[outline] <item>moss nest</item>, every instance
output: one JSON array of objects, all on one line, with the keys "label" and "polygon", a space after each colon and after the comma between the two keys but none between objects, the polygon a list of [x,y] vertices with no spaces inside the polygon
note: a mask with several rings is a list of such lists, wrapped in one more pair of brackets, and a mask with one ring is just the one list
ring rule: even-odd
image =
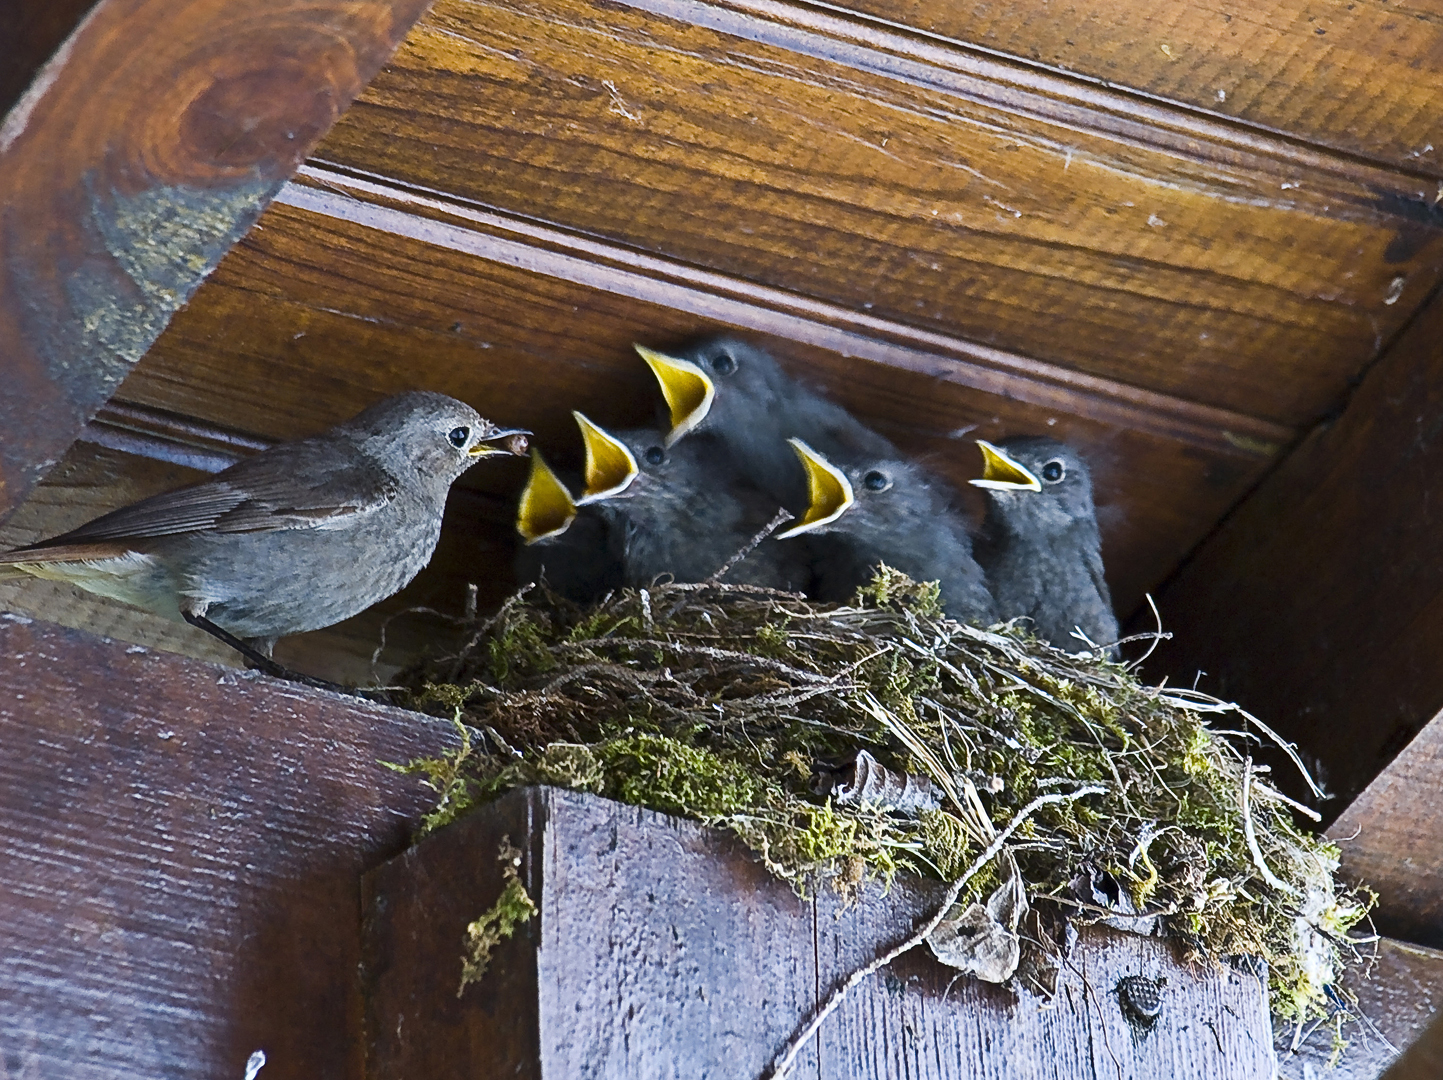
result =
[{"label": "moss nest", "polygon": [[[1017,830],[1004,856],[967,881],[961,902],[983,901],[1017,869],[1032,908],[1068,920],[1155,929],[1183,942],[1192,959],[1260,958],[1268,964],[1272,1007],[1279,1019],[1299,1025],[1341,1018],[1336,987],[1343,966],[1360,959],[1347,934],[1366,914],[1371,898],[1336,882],[1336,847],[1295,824],[1301,808],[1278,791],[1250,755],[1259,740],[1292,750],[1247,713],[1201,694],[1143,685],[1126,665],[1091,655],[1064,654],[1011,625],[982,629],[943,618],[934,586],[919,585],[885,568],[849,605],[814,604],[798,596],[733,584],[669,585],[615,592],[594,608],[580,608],[538,586],[513,596],[494,617],[470,626],[457,653],[406,672],[403,704],[455,719],[460,744],[452,753],[398,767],[423,775],[439,795],[426,832],[516,786],[541,783],[583,790],[725,828],[739,836],[771,871],[803,892],[822,884],[847,893],[905,871],[953,881],[1025,807],[1043,795],[1068,795],[1038,807]],[[1222,732],[1207,722],[1221,712],[1244,731]]]}]

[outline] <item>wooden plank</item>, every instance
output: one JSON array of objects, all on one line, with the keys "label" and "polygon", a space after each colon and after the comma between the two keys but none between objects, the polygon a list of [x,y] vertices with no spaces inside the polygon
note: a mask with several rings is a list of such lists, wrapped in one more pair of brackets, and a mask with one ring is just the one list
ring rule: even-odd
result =
[{"label": "wooden plank", "polygon": [[428,804],[423,788],[376,763],[434,753],[452,738],[448,724],[10,616],[0,616],[0,737],[7,749],[0,771],[0,979],[0,1061],[10,1076],[61,1076],[83,1080],[240,1077],[251,1051],[266,1050],[265,1079],[360,1078],[359,874],[400,850],[415,816]]},{"label": "wooden plank", "polygon": [[[886,945],[903,938],[939,898],[939,883],[898,882],[887,895],[875,884],[847,907],[827,893],[805,902],[763,871],[733,838],[699,825],[568,791],[532,789],[511,794],[368,875],[366,956],[368,1080],[424,1076],[445,1080],[513,1074],[550,1080],[657,1075],[759,1077],[820,995]],[[1271,1032],[1259,980],[1241,972],[1179,965],[1163,941],[1092,930],[1083,936],[1050,1007],[1029,994],[957,979],[919,949],[859,986],[798,1060],[794,1077],[1133,1078],[1274,1077]],[[502,886],[496,851],[504,835],[524,853],[520,875],[541,914],[497,950],[494,969],[457,999],[464,927],[493,904]],[[1169,978],[1163,1012],[1153,1030],[1140,1037],[1123,1019],[1114,987],[1128,973]]]},{"label": "wooden plank", "polygon": [[316,152],[316,160],[614,242],[631,249],[1121,382],[1293,425],[1313,421],[1342,398],[1349,382],[1436,282],[1443,249],[1432,208],[1436,184],[1278,140],[1239,137],[1227,124],[1208,127],[1118,94],[1066,97],[1063,87],[1018,86],[956,48],[779,2],[751,11],[688,0],[634,0],[628,5],[577,0],[440,0]]},{"label": "wooden plank", "polygon": [[1244,705],[1300,744],[1337,799],[1322,810],[1336,815],[1443,706],[1443,677],[1437,661],[1443,650],[1443,564],[1437,557],[1437,477],[1443,473],[1443,348],[1443,304],[1432,303],[1365,378],[1339,421],[1314,432],[1207,541],[1160,596],[1161,613],[1176,637],[1159,651],[1153,671],[1190,684],[1197,670],[1208,672],[1202,688]]},{"label": "wooden plank", "polygon": [[[1072,0],[1060,5],[1047,0],[961,5],[939,0],[847,0],[846,8],[970,45],[989,55],[998,52],[1030,61],[1045,72],[1073,74],[1093,83],[1136,90],[1148,98],[1168,98],[1213,117],[1227,118],[1392,164],[1435,178],[1443,177],[1443,10],[1434,2],[1401,4],[1387,0],[1253,0],[1247,4],[1219,5],[1187,0]],[[747,5],[762,9],[764,0]]]},{"label": "wooden plank", "polygon": [[1375,922],[1385,933],[1432,947],[1443,947],[1443,811],[1435,797],[1443,764],[1443,718],[1435,717],[1347,807],[1328,831],[1340,843],[1346,871],[1380,893]]},{"label": "wooden plank", "polygon": [[14,508],[113,390],[227,249],[251,225],[275,191],[399,42],[427,0],[101,0],[36,77],[0,126],[0,189],[7,193],[0,229],[0,351],[6,358],[7,393],[0,400],[0,515]]},{"label": "wooden plank", "polygon": [[[564,460],[580,452],[569,410],[577,407],[606,425],[646,422],[658,397],[630,344],[639,340],[662,345],[722,328],[743,328],[773,347],[786,362],[919,456],[972,499],[966,480],[978,474],[980,459],[971,439],[1021,431],[1047,430],[1084,448],[1093,462],[1114,596],[1124,611],[1134,604],[1260,475],[1288,430],[1171,399],[1129,397],[1011,375],[936,342],[860,323],[839,324],[721,291],[579,259],[545,272],[531,272],[554,254],[541,245],[526,245],[515,259],[480,257],[451,240],[426,242],[331,216],[276,204],[176,320],[120,391],[123,399],[278,438],[311,433],[388,393],[419,386],[452,393],[497,419],[530,427],[549,454]],[[473,470],[466,480],[510,499],[523,478],[521,468]],[[592,271],[579,283],[566,277],[576,269]]]}]

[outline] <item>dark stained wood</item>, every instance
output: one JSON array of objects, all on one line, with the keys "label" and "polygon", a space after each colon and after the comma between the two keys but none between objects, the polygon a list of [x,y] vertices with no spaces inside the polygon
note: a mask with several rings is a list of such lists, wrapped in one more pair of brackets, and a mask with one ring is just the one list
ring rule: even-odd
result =
[{"label": "dark stained wood", "polygon": [[614,241],[631,249],[1114,380],[1293,425],[1311,422],[1338,402],[1352,377],[1428,292],[1443,258],[1434,183],[1218,125],[1208,128],[1118,94],[1075,96],[1003,82],[959,49],[774,3],[759,14],[686,0],[635,0],[629,5],[573,0],[440,0],[316,152],[316,159]]},{"label": "dark stained wood", "polygon": [[0,739],[7,748],[0,766],[0,978],[0,1061],[10,1077],[238,1079],[252,1050],[266,1050],[265,1080],[361,1079],[359,873],[398,852],[427,798],[414,780],[390,773],[376,763],[435,753],[454,737],[445,723],[7,615],[0,618]]},{"label": "dark stained wood", "polygon": [[1443,946],[1443,811],[1437,798],[1439,778],[1443,773],[1443,719],[1434,718],[1348,806],[1328,831],[1340,844],[1345,872],[1376,890],[1380,898],[1375,920],[1384,933],[1437,948]]},{"label": "dark stained wood", "polygon": [[5,62],[0,67],[0,116],[9,111],[39,71],[80,21],[96,4],[98,0],[9,0],[0,9],[0,41],[3,45]]},{"label": "dark stained wood", "polygon": [[1337,814],[1443,706],[1443,684],[1437,659],[1443,654],[1443,559],[1439,559],[1438,487],[1443,471],[1443,304],[1432,303],[1366,377],[1339,421],[1312,434],[1216,532],[1159,597],[1162,613],[1175,638],[1159,650],[1153,671],[1190,684],[1197,669],[1209,673],[1200,685],[1265,717],[1318,763],[1318,771],[1338,800],[1328,805]]},{"label": "dark stained wood", "polygon": [[[760,1077],[818,997],[885,946],[903,938],[939,898],[938,883],[899,882],[888,895],[872,885],[856,904],[844,907],[829,893],[804,902],[766,873],[732,838],[701,826],[589,796],[549,789],[531,789],[509,795],[366,876],[367,1080],[518,1076],[543,1078],[666,1076]],[[1076,948],[1051,1008],[1031,996],[953,976],[919,949],[857,988],[798,1059],[793,1077],[1136,1077],[1273,1077],[1271,1034],[1259,980],[1239,972],[1179,965],[1161,940],[1089,931]],[[505,835],[525,853],[521,876],[541,915],[497,950],[494,970],[457,1000],[463,928],[493,904],[502,885],[496,850]],[[1150,1034],[1135,1036],[1119,1009],[1115,984],[1128,973],[1169,978],[1163,1013]]]},{"label": "dark stained wood", "polygon": [[0,126],[0,338],[8,387],[0,402],[0,515],[14,508],[126,374],[231,244],[248,229],[275,191],[385,59],[427,3],[420,0],[102,0],[34,79]]},{"label": "dark stained wood", "polygon": [[[405,220],[429,231],[423,241],[286,205],[274,205],[257,230],[233,251],[120,390],[121,399],[276,438],[310,434],[389,393],[417,386],[453,393],[495,419],[532,428],[548,454],[563,460],[580,452],[569,410],[577,407],[604,424],[637,424],[651,416],[658,394],[630,344],[639,340],[665,345],[694,334],[739,326],[773,347],[794,370],[815,380],[971,496],[964,481],[981,473],[973,438],[1030,430],[1048,430],[1085,448],[1094,464],[1112,582],[1119,605],[1128,610],[1259,476],[1289,430],[1171,399],[1025,378],[936,339],[898,337],[904,328],[829,321],[826,313],[779,309],[702,282],[676,282],[561,255],[539,245],[485,248],[494,259],[463,249],[459,227],[420,217]],[[474,468],[465,481],[510,499],[523,479],[523,469]],[[483,245],[500,242],[487,232],[463,233]]]},{"label": "dark stained wood", "polygon": [[[1024,0],[1002,4],[957,4],[942,0],[848,0],[844,7],[977,47],[1033,61],[1047,71],[1073,73],[1089,80],[1176,101],[1203,112],[1388,162],[1435,178],[1443,176],[1443,13],[1435,2],[1400,4],[1391,0],[1253,0],[1244,4],[1210,4],[1189,0]],[[766,0],[743,1],[748,8],[766,10]]]}]

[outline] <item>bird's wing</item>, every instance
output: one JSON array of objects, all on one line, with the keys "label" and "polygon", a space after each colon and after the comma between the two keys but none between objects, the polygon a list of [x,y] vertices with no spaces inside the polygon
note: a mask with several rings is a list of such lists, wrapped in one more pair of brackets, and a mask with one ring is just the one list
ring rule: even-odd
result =
[{"label": "bird's wing", "polygon": [[1086,563],[1087,569],[1094,586],[1105,607],[1111,612],[1112,606],[1109,588],[1104,575],[1104,566],[1099,547],[1095,545],[1087,548]]},{"label": "bird's wing", "polygon": [[31,546],[0,555],[0,564],[33,561],[42,556],[49,560],[95,559],[127,550],[136,542],[159,537],[201,532],[244,533],[327,527],[382,508],[395,497],[396,480],[352,447],[332,441],[308,440],[276,448],[241,462],[198,484],[154,496],[104,515],[69,532]]}]

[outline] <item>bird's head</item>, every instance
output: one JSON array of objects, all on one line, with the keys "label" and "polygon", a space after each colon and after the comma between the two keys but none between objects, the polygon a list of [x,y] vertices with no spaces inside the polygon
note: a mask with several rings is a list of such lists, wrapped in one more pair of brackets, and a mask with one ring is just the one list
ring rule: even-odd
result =
[{"label": "bird's head", "polygon": [[1048,530],[1065,528],[1076,522],[1093,518],[1093,499],[1090,472],[1084,459],[1076,450],[1053,439],[1037,436],[1016,436],[995,444],[978,439],[984,462],[983,476],[969,482],[984,490],[992,507],[1005,518],[1033,522]]},{"label": "bird's head", "polygon": [[944,510],[944,503],[921,469],[906,460],[866,456],[843,463],[832,461],[794,437],[789,442],[806,472],[809,496],[807,508],[798,523],[776,535],[783,539],[811,532],[842,532],[875,538],[900,535],[928,520],[934,522]]},{"label": "bird's head", "polygon": [[669,354],[638,345],[634,346],[655,375],[668,407],[670,428],[664,443],[668,447],[693,430],[716,430],[730,425],[746,423],[750,413],[758,406],[765,407],[786,396],[791,383],[776,361],[767,351],[732,336],[709,337]]},{"label": "bird's head", "polygon": [[503,428],[486,419],[464,402],[437,392],[413,391],[382,400],[340,426],[340,430],[358,442],[367,452],[390,465],[410,466],[420,476],[449,484],[482,457],[527,454],[529,432],[521,429]]}]

